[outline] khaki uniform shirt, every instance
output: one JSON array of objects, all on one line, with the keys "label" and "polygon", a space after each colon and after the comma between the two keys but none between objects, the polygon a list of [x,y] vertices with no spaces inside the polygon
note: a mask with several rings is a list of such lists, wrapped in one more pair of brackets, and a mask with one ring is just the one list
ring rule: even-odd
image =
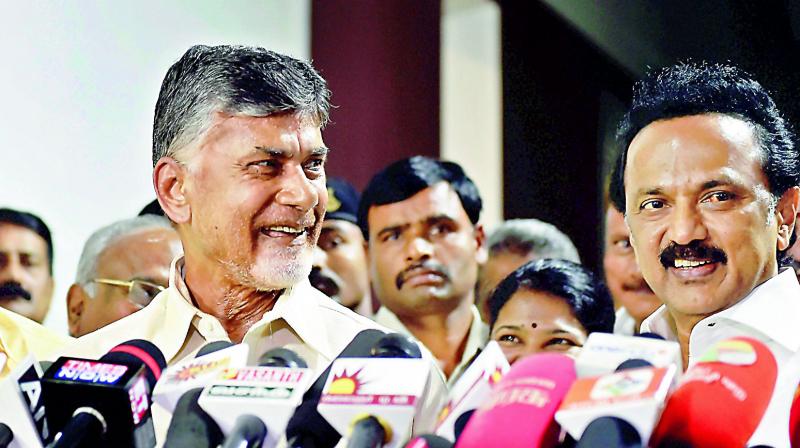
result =
[{"label": "khaki uniform shirt", "polygon": [[[272,348],[283,347],[294,351],[304,359],[312,370],[319,374],[332,362],[357,333],[367,328],[386,329],[338,304],[314,288],[305,279],[284,292],[270,311],[248,330],[242,341],[250,346],[249,365],[255,365],[261,354]],[[183,258],[178,258],[171,267],[169,287],[158,295],[147,307],[123,319],[77,339],[64,353],[69,356],[97,359],[119,343],[132,339],[145,339],[155,344],[163,353],[169,366],[194,355],[207,342],[230,339],[218,319],[194,307],[182,276]],[[431,430],[446,393],[445,385],[438,375],[431,373],[421,409],[415,419],[414,433],[422,433]],[[159,444],[163,443],[171,415],[156,405],[153,414]]]},{"label": "khaki uniform shirt", "polygon": [[4,308],[0,307],[0,359],[0,380],[8,375],[29,354],[33,354],[38,361],[51,358],[53,354],[71,342],[73,338],[55,333],[42,325]]},{"label": "khaki uniform shirt", "polygon": [[[461,359],[451,375],[446,381],[448,387],[452,387],[466,369],[473,358],[485,346],[488,341],[489,333],[489,328],[487,324],[482,321],[478,308],[474,304],[471,308],[472,314],[472,323],[471,323],[464,352]],[[395,314],[385,307],[381,307],[374,316],[374,321],[394,331],[413,337],[415,337],[400,320]],[[438,362],[437,361],[437,369],[439,374],[444,380],[445,376]]]}]

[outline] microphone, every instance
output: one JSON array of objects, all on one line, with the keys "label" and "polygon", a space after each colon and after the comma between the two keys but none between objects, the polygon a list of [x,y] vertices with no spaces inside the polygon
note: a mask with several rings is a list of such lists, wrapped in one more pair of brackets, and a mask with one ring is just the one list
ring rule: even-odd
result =
[{"label": "microphone", "polygon": [[[641,440],[647,441],[661,413],[668,394],[675,386],[677,375],[677,368],[673,363],[665,367],[644,367],[619,370],[615,372],[599,376],[580,378],[573,384],[556,414],[556,420],[574,439],[581,439],[586,428],[597,417],[606,416],[615,417],[626,421],[636,428]],[[628,361],[624,361],[620,367],[624,367]]]},{"label": "microphone", "polygon": [[455,440],[458,440],[463,432],[464,429],[474,413],[475,413],[476,409],[472,409],[465,412],[458,417],[455,422],[454,427],[454,432]]},{"label": "microphone", "polygon": [[641,359],[648,362],[656,367],[666,367],[672,363],[677,367],[677,372],[682,372],[682,360],[679,343],[666,341],[659,336],[646,333],[638,336],[627,336],[597,332],[590,334],[575,361],[576,372],[579,378],[597,376],[613,372],[622,362],[632,359]]},{"label": "microphone", "polygon": [[348,436],[348,448],[399,447],[410,431],[418,403],[426,387],[430,368],[430,362],[421,358],[421,351],[415,342],[408,337],[396,333],[383,336],[370,351],[372,358],[339,358],[334,361],[318,406],[318,411],[340,434]]},{"label": "microphone", "polygon": [[409,440],[406,444],[404,448],[453,448],[453,443],[442,437],[436,435],[432,435],[420,435]]},{"label": "microphone", "polygon": [[222,444],[224,437],[222,431],[216,423],[198,404],[198,400],[203,390],[200,386],[186,391],[178,401],[175,407],[165,440],[164,446],[170,448],[215,448]]},{"label": "microphone", "polygon": [[553,447],[557,444],[560,430],[553,417],[558,407],[575,378],[574,361],[566,355],[550,353],[542,353],[532,355],[517,361],[495,387],[490,397],[475,413],[470,419],[456,443],[456,448],[473,448],[491,446],[522,446]]},{"label": "microphone", "polygon": [[168,411],[173,412],[180,397],[190,390],[195,388],[204,386],[228,368],[245,367],[250,347],[246,344],[233,345],[225,341],[216,341],[207,344],[200,349],[194,359],[186,359],[166,369],[161,378],[156,384],[153,394],[153,401]]},{"label": "microphone", "polygon": [[218,378],[206,385],[198,401],[200,407],[213,418],[227,437],[223,446],[241,446],[254,447],[263,445],[275,447],[283,433],[287,423],[313,378],[312,373],[303,359],[289,350],[281,348],[268,351],[260,357],[261,366],[232,368],[225,369]]},{"label": "microphone", "polygon": [[45,406],[42,394],[42,386],[41,382],[42,370],[32,355],[28,355],[0,384],[0,422],[6,425],[12,433],[8,442],[10,447],[40,447],[52,440],[52,433],[46,419]]},{"label": "microphone", "polygon": [[42,388],[49,427],[60,431],[50,447],[73,447],[91,445],[138,447],[151,447],[155,445],[155,437],[150,410],[150,399],[151,391],[166,364],[163,355],[155,345],[145,340],[132,340],[116,346],[97,361],[77,358],[59,358],[47,371],[42,380]]},{"label": "microphone", "polygon": [[[318,413],[317,406],[321,398],[323,389],[331,370],[332,363],[322,373],[303,396],[302,402],[297,408],[288,423],[286,429],[286,437],[291,447],[296,448],[333,448],[341,438],[340,434]],[[358,333],[337,357],[337,359],[370,356],[373,347],[386,333],[376,329],[365,329]]]},{"label": "microphone", "polygon": [[14,434],[9,426],[3,423],[0,423],[0,448],[5,448],[9,447],[14,438]]},{"label": "microphone", "polygon": [[627,421],[616,417],[604,416],[592,421],[586,428],[576,446],[576,448],[642,448],[642,441],[637,430]]},{"label": "microphone", "polygon": [[793,400],[791,405],[790,412],[789,430],[790,436],[791,446],[796,447],[800,447],[800,386],[795,391]]},{"label": "microphone", "polygon": [[663,414],[650,439],[650,445],[654,447],[682,446],[745,446],[762,419],[770,400],[777,379],[777,364],[774,357],[763,343],[749,337],[736,337],[719,342],[711,346],[695,364],[688,369],[676,390],[667,401]]},{"label": "microphone", "polygon": [[435,433],[451,441],[457,440],[455,427],[457,419],[470,410],[474,410],[487,400],[491,393],[493,387],[511,367],[496,341],[490,341],[483,350],[474,360],[450,390],[446,404],[439,413],[436,426]]}]

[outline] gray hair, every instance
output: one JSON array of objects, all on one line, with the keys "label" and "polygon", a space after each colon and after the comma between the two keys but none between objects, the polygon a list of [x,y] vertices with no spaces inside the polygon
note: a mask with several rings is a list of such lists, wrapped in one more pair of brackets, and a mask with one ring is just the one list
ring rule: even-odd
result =
[{"label": "gray hair", "polygon": [[190,48],[166,73],[156,105],[153,130],[153,165],[162,157],[171,156],[197,139],[210,127],[214,112],[221,112],[231,115],[238,115],[262,117],[278,113],[293,112],[323,127],[327,123],[330,106],[329,100],[330,94],[325,81],[309,63],[257,47],[233,46],[226,45],[216,46],[197,45]]},{"label": "gray hair", "polygon": [[173,229],[169,220],[165,217],[154,215],[145,215],[115,222],[99,229],[90,236],[84,246],[79,260],[75,283],[80,284],[91,297],[95,295],[93,280],[96,278],[99,258],[103,251],[121,238],[145,230],[155,228],[162,228]]},{"label": "gray hair", "polygon": [[525,256],[534,252],[537,259],[545,258],[562,259],[574,262],[580,263],[578,251],[569,237],[553,225],[536,219],[514,219],[505,221],[488,236],[487,243],[490,255],[495,255],[502,252],[510,252]]}]

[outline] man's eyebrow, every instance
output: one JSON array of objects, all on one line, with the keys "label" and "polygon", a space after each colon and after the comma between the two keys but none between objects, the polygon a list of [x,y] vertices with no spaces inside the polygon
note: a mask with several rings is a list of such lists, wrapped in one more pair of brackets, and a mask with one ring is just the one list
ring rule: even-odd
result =
[{"label": "man's eyebrow", "polygon": [[638,190],[637,192],[637,196],[644,196],[659,195],[663,194],[663,190],[661,188],[657,187],[652,187],[650,188],[643,188]]},{"label": "man's eyebrow", "polygon": [[397,224],[399,225],[394,225],[386,227],[377,232],[377,236],[380,236],[386,233],[392,232],[394,231],[401,230],[408,227],[410,225],[406,224]]},{"label": "man's eyebrow", "polygon": [[454,218],[448,215],[444,214],[438,214],[429,217],[425,219],[425,223],[429,225],[437,223],[443,221],[454,222],[455,220]]},{"label": "man's eyebrow", "polygon": [[325,146],[321,146],[311,150],[310,153],[313,156],[317,156],[326,155],[330,152],[330,148],[329,148]]},{"label": "man's eyebrow", "polygon": [[737,182],[727,178],[720,179],[714,179],[706,182],[702,184],[701,188],[704,190],[715,188],[721,186],[726,186],[737,185]]},{"label": "man's eyebrow", "polygon": [[[273,147],[255,146],[255,149],[259,151],[267,154],[273,157],[279,158],[283,158],[287,157],[287,150]],[[328,154],[331,149],[325,146],[321,146],[315,148],[310,151],[310,156],[323,156]]]}]

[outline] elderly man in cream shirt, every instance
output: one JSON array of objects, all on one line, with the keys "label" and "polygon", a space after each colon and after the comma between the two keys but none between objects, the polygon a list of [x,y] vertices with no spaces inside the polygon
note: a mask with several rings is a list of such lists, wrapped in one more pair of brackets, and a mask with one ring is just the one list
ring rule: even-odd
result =
[{"label": "elderly man in cream shirt", "polygon": [[[328,119],[329,93],[325,82],[310,64],[259,48],[228,46],[193,46],[168,70],[156,105],[153,136],[153,180],[158,200],[180,235],[185,255],[172,264],[169,287],[139,312],[77,340],[68,353],[96,358],[118,343],[135,337],[149,340],[159,347],[170,365],[195,354],[206,342],[218,340],[249,343],[252,363],[266,350],[283,346],[300,354],[314,371],[320,373],[360,330],[381,327],[341,306],[308,284],[313,249],[319,236],[327,201],[325,166],[328,150],[323,142],[321,129]],[[415,432],[431,430],[446,387],[438,375],[431,374],[415,424]],[[154,421],[159,439],[163,441],[167,422],[156,408]]]}]

